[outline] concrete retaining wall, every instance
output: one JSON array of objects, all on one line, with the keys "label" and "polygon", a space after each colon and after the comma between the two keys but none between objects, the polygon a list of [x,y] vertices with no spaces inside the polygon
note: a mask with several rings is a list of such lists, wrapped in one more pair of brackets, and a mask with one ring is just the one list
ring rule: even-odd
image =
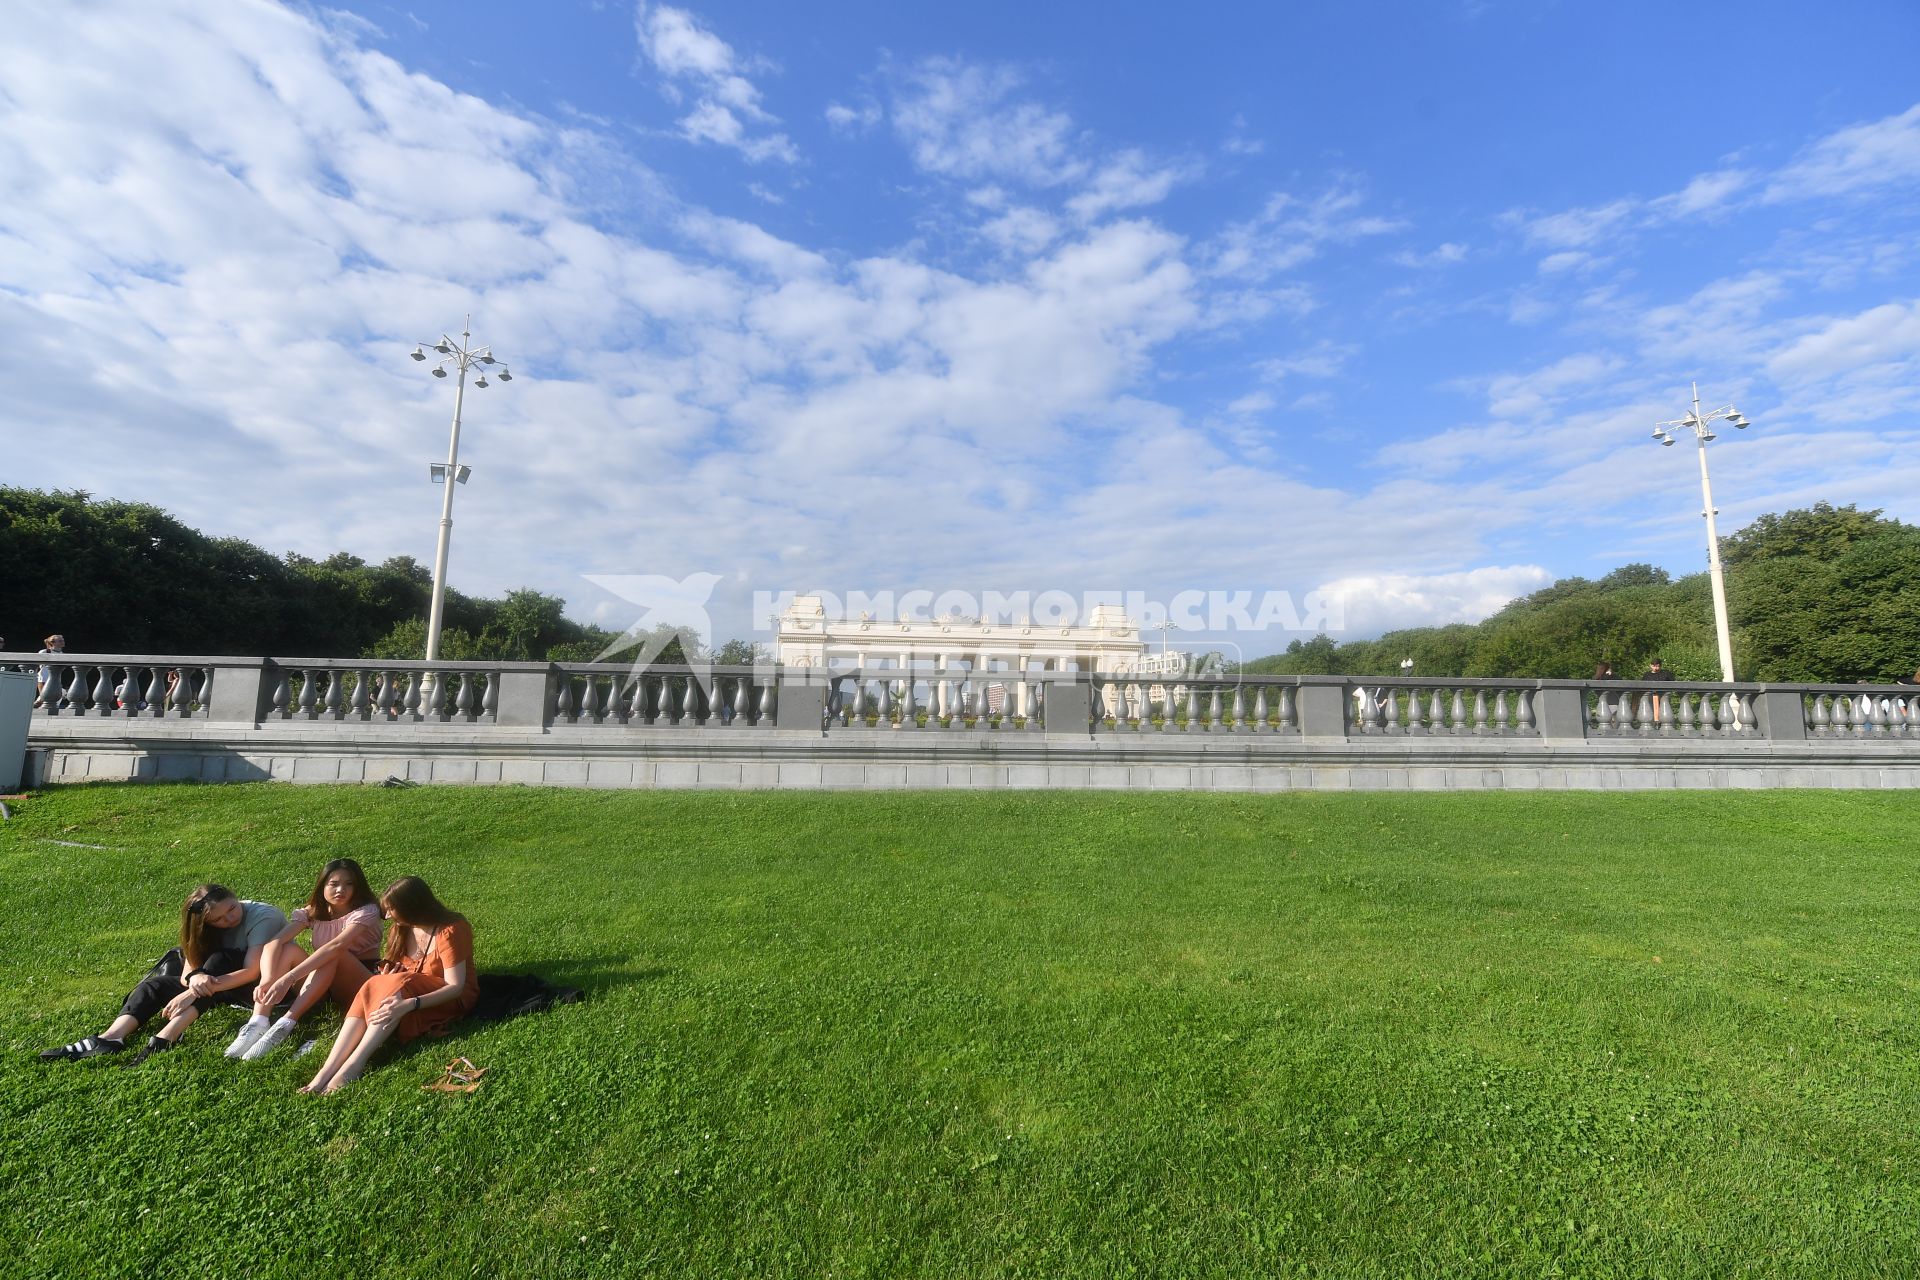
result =
[{"label": "concrete retaining wall", "polygon": [[70,719],[36,721],[30,745],[31,782],[167,780],[379,783],[389,775],[423,783],[641,788],[942,789],[1319,790],[1624,790],[1794,787],[1887,789],[1920,786],[1920,752],[1907,740],[1677,740],[1402,737],[1321,741],[1294,736],[1154,736],[837,730],[831,734],[779,729],[564,729],[294,722],[259,726]]}]

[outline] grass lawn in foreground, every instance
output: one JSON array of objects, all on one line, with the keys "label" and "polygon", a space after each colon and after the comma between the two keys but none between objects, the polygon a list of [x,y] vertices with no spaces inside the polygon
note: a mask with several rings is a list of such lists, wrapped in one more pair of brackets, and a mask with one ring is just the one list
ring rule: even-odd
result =
[{"label": "grass lawn in foreground", "polygon": [[[69,788],[29,798],[0,830],[0,1186],[0,1270],[12,1275],[1311,1276],[1892,1276],[1920,1267],[1920,1060],[1915,1054],[1918,796],[1893,793],[1281,795],[611,793],[522,789],[297,788],[269,785]],[[534,972],[588,989],[587,1003],[402,1049],[334,1100],[295,1095],[317,1060],[223,1061],[239,1010],[209,1014],[175,1053],[127,1071],[116,1060],[43,1066],[36,1051],[97,1030],[171,935],[186,889],[207,878],[288,907],[304,896],[325,858],[360,858],[376,886],[416,872],[473,921],[482,968]],[[471,1097],[421,1092],[456,1053],[490,1069]]]}]

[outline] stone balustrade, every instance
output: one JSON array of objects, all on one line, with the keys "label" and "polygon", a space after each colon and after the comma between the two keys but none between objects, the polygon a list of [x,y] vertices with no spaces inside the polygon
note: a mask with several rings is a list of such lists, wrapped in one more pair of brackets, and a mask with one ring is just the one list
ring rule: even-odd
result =
[{"label": "stone balustrade", "polygon": [[569,782],[612,785],[1454,786],[1920,785],[1920,692],[1911,687],[1263,676],[892,668],[632,667],[623,664],[0,653],[0,666],[47,674],[28,738],[43,779],[138,777],[373,779],[382,771],[431,780]]}]

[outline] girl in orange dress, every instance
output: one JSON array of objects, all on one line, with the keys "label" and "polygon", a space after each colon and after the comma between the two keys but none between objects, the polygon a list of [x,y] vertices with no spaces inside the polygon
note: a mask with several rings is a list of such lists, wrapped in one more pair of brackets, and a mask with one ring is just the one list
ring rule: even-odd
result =
[{"label": "girl in orange dress", "polygon": [[375,1052],[394,1034],[403,1042],[425,1035],[444,1036],[453,1022],[472,1008],[478,997],[478,973],[472,959],[472,933],[466,918],[444,906],[420,877],[405,877],[388,887],[379,900],[384,914],[392,923],[381,968],[359,988],[325,1063],[301,1092],[330,1095],[360,1076]]}]

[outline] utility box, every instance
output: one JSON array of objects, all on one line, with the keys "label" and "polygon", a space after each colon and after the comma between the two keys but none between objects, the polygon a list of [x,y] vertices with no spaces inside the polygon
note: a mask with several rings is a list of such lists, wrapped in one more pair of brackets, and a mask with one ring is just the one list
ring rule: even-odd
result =
[{"label": "utility box", "polygon": [[0,670],[0,791],[15,791],[22,784],[27,736],[31,721],[36,688],[36,677],[30,674]]}]

